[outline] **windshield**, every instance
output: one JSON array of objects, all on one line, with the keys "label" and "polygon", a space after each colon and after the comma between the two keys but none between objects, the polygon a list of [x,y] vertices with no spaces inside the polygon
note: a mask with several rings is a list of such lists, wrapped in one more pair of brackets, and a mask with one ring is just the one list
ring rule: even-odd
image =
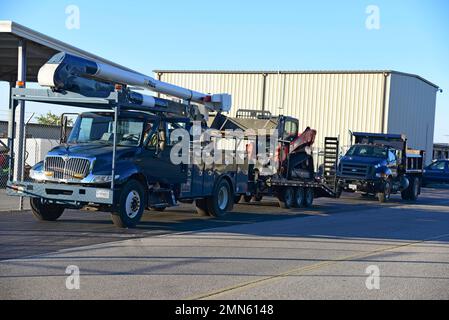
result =
[{"label": "windshield", "polygon": [[[89,143],[95,142],[112,144],[114,137],[112,132],[114,123],[112,116],[96,115],[94,116],[82,116],[77,119],[68,139],[68,143],[72,144]],[[137,146],[140,144],[144,126],[144,119],[123,118],[117,122],[117,145],[128,146]]]},{"label": "windshield", "polygon": [[350,156],[367,157],[382,158],[386,159],[387,157],[388,152],[388,148],[379,146],[365,145],[355,145],[350,148],[346,155],[346,156]]}]

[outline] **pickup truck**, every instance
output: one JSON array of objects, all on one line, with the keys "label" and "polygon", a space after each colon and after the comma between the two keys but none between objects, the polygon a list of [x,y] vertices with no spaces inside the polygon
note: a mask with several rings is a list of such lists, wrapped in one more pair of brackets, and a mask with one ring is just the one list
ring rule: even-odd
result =
[{"label": "pickup truck", "polygon": [[424,151],[407,149],[407,139],[405,135],[366,133],[352,133],[355,138],[355,143],[340,160],[338,166],[337,176],[339,191],[360,192],[366,195],[376,195],[381,203],[386,202],[390,200],[391,195],[400,192],[402,199],[416,201],[420,193],[424,160]]}]

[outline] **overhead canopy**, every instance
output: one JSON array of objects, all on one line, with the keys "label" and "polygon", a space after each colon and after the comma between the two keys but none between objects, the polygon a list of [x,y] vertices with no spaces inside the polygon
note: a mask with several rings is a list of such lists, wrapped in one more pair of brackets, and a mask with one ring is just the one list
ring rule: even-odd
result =
[{"label": "overhead canopy", "polygon": [[20,40],[26,40],[26,46],[27,75],[26,80],[30,82],[36,82],[39,68],[55,54],[62,51],[66,52],[86,58],[116,66],[120,68],[132,71],[132,70],[70,45],[25,27],[12,21],[0,21],[0,81],[7,81],[13,83],[17,81],[18,59],[18,49]]}]

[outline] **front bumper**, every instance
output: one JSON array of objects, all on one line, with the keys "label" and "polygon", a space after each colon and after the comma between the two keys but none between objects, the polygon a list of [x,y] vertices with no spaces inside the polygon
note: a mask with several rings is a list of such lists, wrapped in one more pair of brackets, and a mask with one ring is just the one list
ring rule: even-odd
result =
[{"label": "front bumper", "polygon": [[[356,192],[373,193],[384,192],[384,180],[380,179],[372,179],[374,180],[366,179],[356,179],[349,177],[338,177],[339,183],[343,190]],[[356,188],[350,188],[354,186]]]},{"label": "front bumper", "polygon": [[[77,179],[78,178],[58,179],[50,176],[46,176],[43,171],[39,171],[31,170],[30,174],[30,178],[39,183],[59,183],[79,185],[82,184],[93,184],[97,185],[106,184],[110,184],[112,180],[112,175],[101,175],[93,174],[92,172],[83,178]],[[115,178],[116,180],[120,178],[120,175],[116,175]]]},{"label": "front bumper", "polygon": [[77,206],[85,205],[90,203],[108,205],[113,205],[114,195],[112,190],[107,188],[87,187],[76,185],[49,183],[23,182],[8,182],[7,187],[7,194],[11,196],[17,196],[41,198],[55,202]]}]

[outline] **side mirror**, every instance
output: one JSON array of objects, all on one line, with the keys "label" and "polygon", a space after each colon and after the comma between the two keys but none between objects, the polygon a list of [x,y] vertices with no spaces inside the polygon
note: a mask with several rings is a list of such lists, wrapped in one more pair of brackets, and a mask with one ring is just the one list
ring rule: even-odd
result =
[{"label": "side mirror", "polygon": [[67,127],[68,121],[67,116],[63,114],[62,116],[61,114],[61,120],[60,137],[60,144],[65,144],[67,141]]},{"label": "side mirror", "polygon": [[77,113],[64,113],[61,115],[60,122],[60,144],[64,144],[67,143],[67,139],[69,122],[68,115],[80,115]]}]

